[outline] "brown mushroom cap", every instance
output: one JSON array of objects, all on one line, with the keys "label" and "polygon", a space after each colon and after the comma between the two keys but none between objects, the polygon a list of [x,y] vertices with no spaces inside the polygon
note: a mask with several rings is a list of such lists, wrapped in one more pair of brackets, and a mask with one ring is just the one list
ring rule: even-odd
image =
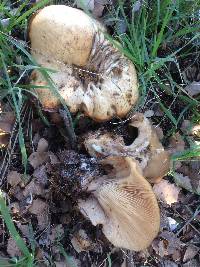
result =
[{"label": "brown mushroom cap", "polygon": [[151,182],[155,183],[159,182],[162,177],[169,171],[170,162],[169,157],[169,153],[165,150],[160,142],[155,130],[148,119],[142,114],[137,113],[129,124],[130,126],[138,128],[138,137],[134,140],[132,144],[128,146],[125,145],[122,136],[114,136],[108,133],[104,134],[97,132],[94,134],[90,134],[86,139],[84,143],[87,150],[90,155],[94,157],[109,156],[127,156],[137,160],[140,166],[143,171],[143,175]]},{"label": "brown mushroom cap", "polygon": [[[62,5],[52,5],[44,8],[31,20],[29,34],[31,42],[32,54],[39,64],[44,67],[56,70],[56,73],[49,72],[49,74],[69,108],[71,112],[83,111],[88,116],[98,121],[103,121],[108,120],[116,116],[123,117],[127,114],[138,99],[138,86],[135,68],[131,61],[125,57],[105,38],[104,29],[98,22],[86,15],[83,11]],[[51,110],[58,110],[60,102],[48,88],[34,88],[44,109]],[[38,70],[34,70],[31,77],[31,85],[48,86],[48,84]]]},{"label": "brown mushroom cap", "polygon": [[[110,175],[98,178],[88,186],[88,191],[92,192],[93,196],[85,201],[80,199],[79,203],[79,207],[83,214],[89,217],[94,225],[101,223],[103,226],[103,232],[110,242],[117,247],[120,247],[137,251],[147,248],[158,233],[160,224],[160,213],[156,198],[149,183],[147,181],[141,174],[137,164],[133,159],[120,157],[109,157],[102,163],[113,165],[114,170],[112,171]],[[103,210],[105,216],[101,215]],[[92,205],[96,208],[91,209]],[[97,208],[98,202],[99,204],[99,208]],[[95,196],[96,201],[93,200]]]}]

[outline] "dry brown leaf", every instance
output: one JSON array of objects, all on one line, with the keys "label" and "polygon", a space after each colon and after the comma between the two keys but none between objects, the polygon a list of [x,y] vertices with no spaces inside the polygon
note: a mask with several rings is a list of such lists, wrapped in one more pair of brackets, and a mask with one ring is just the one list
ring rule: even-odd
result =
[{"label": "dry brown leaf", "polygon": [[43,166],[38,166],[40,167],[36,168],[33,174],[33,177],[35,177],[39,183],[40,183],[45,186],[47,184],[48,178],[46,168],[46,166],[42,165]]},{"label": "dry brown leaf", "polygon": [[83,251],[87,251],[93,247],[92,241],[91,241],[86,233],[82,228],[78,233],[74,235],[74,236],[71,240],[71,242],[75,250],[79,253]]},{"label": "dry brown leaf", "polygon": [[24,237],[29,238],[30,236],[29,225],[27,224],[22,224],[20,221],[19,223],[18,221],[17,226],[20,230],[22,234]]},{"label": "dry brown leaf", "polygon": [[48,158],[48,151],[47,153],[48,147],[48,142],[43,138],[41,138],[38,143],[37,151],[32,153],[29,157],[29,162],[33,167],[35,169],[45,162]]},{"label": "dry brown leaf", "polygon": [[161,180],[160,183],[154,185],[153,188],[154,192],[159,199],[165,203],[169,205],[170,205],[177,202],[178,200],[178,196],[181,189],[179,188],[174,184],[169,183],[167,180]]},{"label": "dry brown leaf", "polygon": [[23,195],[24,197],[28,197],[29,195],[36,196],[34,195],[40,196],[38,195],[43,195],[45,191],[41,184],[40,184],[34,180],[32,180],[25,188],[23,191]]},{"label": "dry brown leaf", "polygon": [[198,260],[194,259],[190,260],[192,261],[188,261],[188,262],[183,264],[182,266],[185,267],[199,267],[200,266],[200,262]]},{"label": "dry brown leaf", "polygon": [[178,131],[176,134],[175,134],[170,138],[169,149],[170,152],[173,153],[181,152],[185,150],[185,143],[181,135],[181,133],[180,135]]},{"label": "dry brown leaf", "polygon": [[160,267],[178,267],[178,263],[177,265],[176,263],[169,260],[165,260],[161,263]]},{"label": "dry brown leaf", "polygon": [[180,239],[176,237],[176,235],[172,232],[167,231],[163,231],[160,235],[159,238],[162,240],[159,240],[157,239],[153,241],[152,246],[156,253],[161,257],[172,255],[179,253],[182,249],[183,244],[180,240]]},{"label": "dry brown leaf", "polygon": [[186,250],[183,258],[183,262],[187,262],[187,261],[192,259],[196,256],[200,249],[200,248],[192,244],[190,244],[187,248]]},{"label": "dry brown leaf", "polygon": [[57,225],[51,229],[51,234],[49,236],[50,241],[53,242],[60,237],[64,235],[64,229],[62,224],[59,224]]},{"label": "dry brown leaf", "polygon": [[200,82],[193,81],[193,82],[188,85],[184,88],[187,93],[191,96],[193,97],[198,95],[199,93],[200,95]]},{"label": "dry brown leaf", "polygon": [[29,207],[29,212],[37,216],[38,224],[39,229],[42,230],[48,226],[49,222],[49,215],[48,217],[49,211],[49,205],[41,199],[37,198],[38,199],[33,200],[33,202],[30,208]]},{"label": "dry brown leaf", "polygon": [[43,138],[41,138],[38,143],[37,150],[38,153],[43,153],[48,151],[48,142]]},{"label": "dry brown leaf", "polygon": [[7,176],[7,182],[13,187],[14,187],[19,184],[22,180],[21,179],[21,174],[16,171],[10,171]]},{"label": "dry brown leaf", "polygon": [[22,255],[22,253],[18,247],[15,241],[11,236],[8,240],[7,247],[7,253],[8,253],[10,257],[21,257]]}]

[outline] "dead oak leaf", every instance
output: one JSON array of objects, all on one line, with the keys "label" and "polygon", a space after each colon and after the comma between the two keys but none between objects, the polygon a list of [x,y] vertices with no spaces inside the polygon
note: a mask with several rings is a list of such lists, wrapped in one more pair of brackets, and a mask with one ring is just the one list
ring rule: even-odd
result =
[{"label": "dead oak leaf", "polygon": [[163,180],[160,181],[160,183],[154,185],[153,188],[154,192],[159,199],[165,203],[169,205],[170,205],[177,202],[178,200],[178,196],[181,189],[179,188],[174,184],[169,183],[168,181],[163,179]]}]

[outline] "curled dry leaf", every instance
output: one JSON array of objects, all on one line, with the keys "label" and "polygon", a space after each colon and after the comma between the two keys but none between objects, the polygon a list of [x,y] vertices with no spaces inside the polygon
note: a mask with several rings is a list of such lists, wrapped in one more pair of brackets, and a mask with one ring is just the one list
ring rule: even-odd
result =
[{"label": "curled dry leaf", "polygon": [[178,202],[178,196],[181,189],[179,188],[174,184],[169,183],[167,180],[161,180],[159,184],[155,184],[153,187],[154,192],[159,199],[165,203],[169,205],[173,204],[174,203]]},{"label": "curled dry leaf", "polygon": [[[150,185],[145,178],[141,175],[141,171],[135,161],[131,158],[115,157],[108,157],[101,163],[105,165],[110,165],[114,168],[108,175],[100,177],[96,177],[96,179],[88,185],[88,192],[92,193],[93,197],[86,200],[79,200],[78,206],[83,214],[88,216],[94,225],[99,224],[103,224],[103,232],[109,241],[116,246],[138,251],[144,249],[149,246],[152,241],[156,236],[159,230],[160,222],[160,214],[157,202],[154,194]],[[95,214],[100,212],[100,217]],[[97,200],[94,202],[94,197]]]},{"label": "curled dry leaf", "polygon": [[38,198],[34,200],[33,201],[33,202],[30,208],[29,207],[29,212],[35,215],[36,215],[38,222],[38,226],[40,230],[42,230],[48,226],[49,222],[49,207],[47,203],[42,200]]},{"label": "curled dry leaf", "polygon": [[139,133],[137,138],[133,142],[130,146],[125,145],[122,136],[114,136],[109,133],[103,134],[97,132],[94,134],[90,134],[86,139],[84,143],[86,148],[90,155],[94,157],[105,156],[127,156],[132,158],[138,161],[138,163],[143,171],[144,176],[151,182],[155,183],[159,182],[162,177],[169,171],[169,153],[165,150],[160,142],[155,130],[152,126],[149,120],[141,113],[137,113],[133,118],[129,124],[129,126],[137,128]]},{"label": "curled dry leaf", "polygon": [[[56,70],[58,72],[48,72],[58,90],[71,112],[82,111],[88,116],[98,121],[105,121],[115,117],[125,117],[137,100],[139,95],[137,77],[135,68],[132,62],[124,56],[107,39],[104,34],[105,30],[103,26],[82,11],[77,9],[62,5],[51,5],[44,8],[34,16],[30,23],[29,32],[29,36],[31,41],[32,55],[40,65],[47,68]],[[60,106],[60,99],[47,88],[34,88],[44,109],[51,111],[57,111]],[[34,70],[31,76],[31,85],[49,86],[39,71]]]}]

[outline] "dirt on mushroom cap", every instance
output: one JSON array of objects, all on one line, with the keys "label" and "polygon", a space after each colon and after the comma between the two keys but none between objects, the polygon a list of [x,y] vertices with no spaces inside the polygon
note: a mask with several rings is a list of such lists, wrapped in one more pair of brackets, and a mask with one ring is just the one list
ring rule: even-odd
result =
[{"label": "dirt on mushroom cap", "polygon": [[[138,98],[138,87],[136,71],[133,63],[122,55],[106,38],[104,34],[104,29],[98,22],[91,18],[82,11],[70,7],[57,5],[45,7],[35,16],[31,22],[29,35],[30,35],[32,54],[40,65],[44,67],[57,70],[56,73],[48,72],[55,85],[68,106],[71,112],[83,111],[88,116],[98,121],[103,121],[108,120],[114,117],[125,117],[137,100]],[[44,88],[38,89],[37,87],[36,91],[44,109],[51,110],[57,110],[59,106],[60,102],[50,89]],[[34,70],[31,79],[31,84],[45,87],[49,85],[38,70]]]}]

